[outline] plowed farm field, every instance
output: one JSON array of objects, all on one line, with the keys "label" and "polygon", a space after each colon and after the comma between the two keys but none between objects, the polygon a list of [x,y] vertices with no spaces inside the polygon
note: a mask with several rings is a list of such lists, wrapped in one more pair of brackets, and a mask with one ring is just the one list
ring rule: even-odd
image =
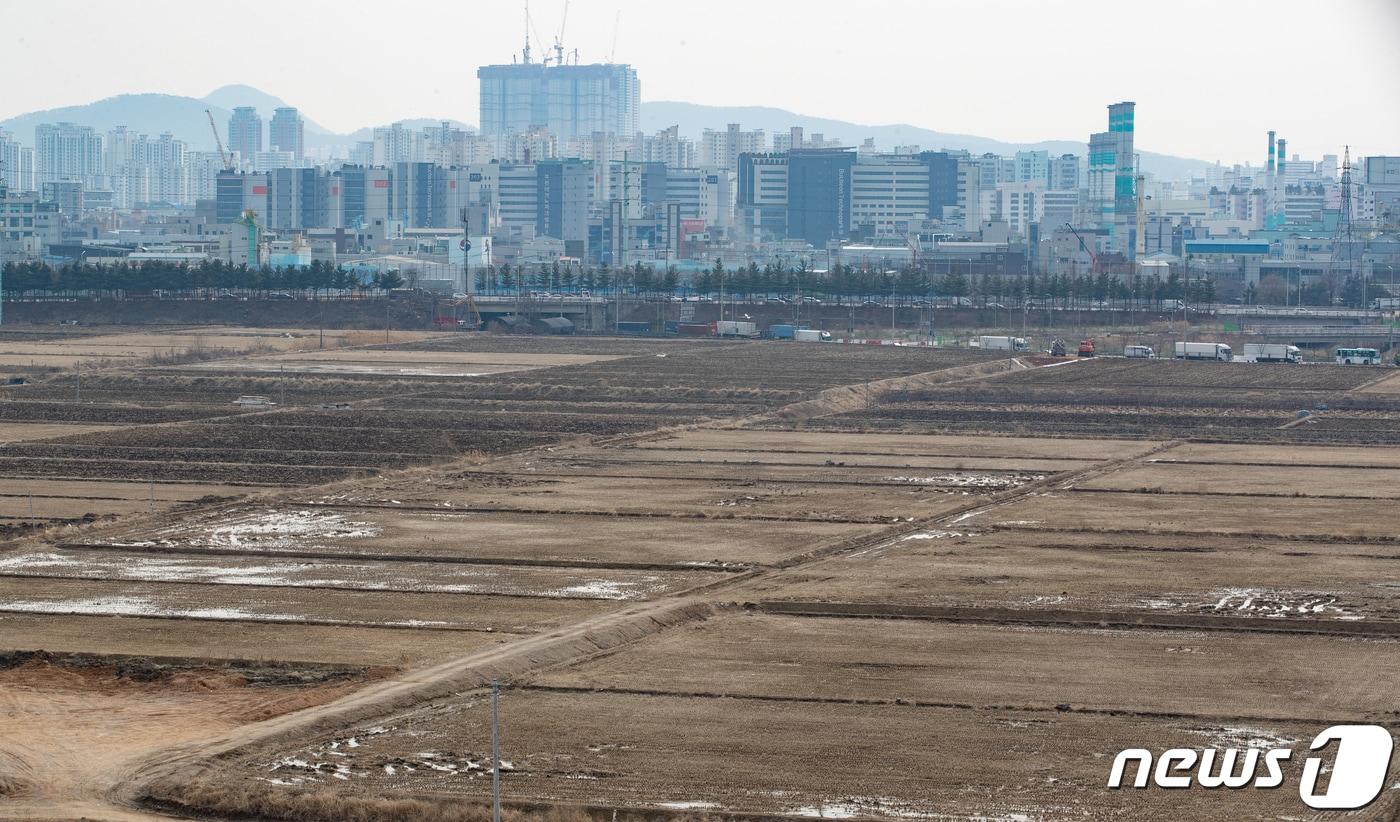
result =
[{"label": "plowed farm field", "polygon": [[[1395,732],[1394,672],[1400,663],[1400,537],[1393,514],[1400,477],[1400,410],[1382,369],[1100,360],[1069,365],[946,349],[714,340],[513,337],[460,333],[341,333],[326,347],[304,332],[217,329],[59,335],[8,330],[0,354],[46,356],[0,403],[0,819],[478,820],[489,817],[491,682],[499,684],[503,797],[514,822],[624,822],[732,818],[1084,820],[1315,818],[1296,790],[1312,738],[1334,724],[1376,724]],[[1110,770],[1122,750],[1292,749],[1281,790],[1108,789]],[[1400,815],[1400,791],[1388,790],[1356,819]],[[103,358],[80,376],[68,360]]]}]

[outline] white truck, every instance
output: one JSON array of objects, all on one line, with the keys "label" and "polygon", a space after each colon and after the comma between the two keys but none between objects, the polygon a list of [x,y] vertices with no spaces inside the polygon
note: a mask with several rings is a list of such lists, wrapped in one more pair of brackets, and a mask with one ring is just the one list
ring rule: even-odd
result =
[{"label": "white truck", "polygon": [[1177,342],[1175,346],[1175,355],[1176,359],[1193,360],[1210,360],[1228,362],[1232,361],[1232,349],[1228,345],[1216,343],[1207,343]]},{"label": "white truck", "polygon": [[1028,350],[1027,340],[1018,337],[1002,336],[979,336],[978,345],[981,349],[988,350],[1010,351],[1023,352]]},{"label": "white truck", "polygon": [[1246,344],[1240,358],[1241,362],[1256,363],[1302,363],[1302,353],[1297,346],[1282,344]]},{"label": "white truck", "polygon": [[1371,301],[1371,306],[1372,310],[1385,311],[1395,311],[1400,310],[1400,297],[1387,297],[1385,298],[1376,298]]},{"label": "white truck", "polygon": [[756,323],[747,321],[730,321],[720,320],[715,323],[715,334],[720,337],[733,337],[758,338],[760,334]]},{"label": "white truck", "polygon": [[1141,359],[1153,359],[1157,356],[1153,347],[1142,345],[1131,345],[1125,347],[1124,355],[1126,358]]},{"label": "white truck", "polygon": [[812,329],[799,329],[794,331],[794,339],[799,342],[832,342],[832,336],[830,332]]}]

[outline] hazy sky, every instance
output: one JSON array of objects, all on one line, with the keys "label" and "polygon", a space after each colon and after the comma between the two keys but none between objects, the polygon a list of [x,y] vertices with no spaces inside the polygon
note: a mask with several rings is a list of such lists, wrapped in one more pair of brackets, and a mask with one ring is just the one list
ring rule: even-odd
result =
[{"label": "hazy sky", "polygon": [[[1400,0],[1180,0],[1151,4],[1134,0],[872,0],[838,4],[806,0],[710,0],[691,4],[650,0],[571,0],[565,41],[587,63],[607,56],[620,10],[616,58],[639,69],[643,100],[673,100],[722,105],[763,105],[868,124],[899,122],[1008,140],[1078,139],[1106,127],[1106,103],[1137,100],[1139,147],[1209,160],[1262,163],[1268,128],[1289,139],[1289,151],[1311,159],[1351,143],[1359,153],[1400,153]],[[223,84],[246,83],[283,98],[336,132],[415,116],[477,121],[477,65],[509,61],[524,43],[523,4],[507,0],[465,2],[286,0],[270,5],[166,0],[102,3],[91,0],[0,0],[0,117],[143,90],[201,96]],[[564,0],[533,0],[530,6],[540,40],[550,44],[559,31]]]}]

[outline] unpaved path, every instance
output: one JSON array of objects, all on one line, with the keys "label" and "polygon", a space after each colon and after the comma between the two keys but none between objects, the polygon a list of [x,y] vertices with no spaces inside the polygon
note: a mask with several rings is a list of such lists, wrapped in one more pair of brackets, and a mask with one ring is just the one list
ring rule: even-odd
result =
[{"label": "unpaved path", "polygon": [[178,742],[198,740],[246,724],[336,698],[358,686],[349,684],[310,687],[246,687],[240,678],[222,674],[180,675],[151,684],[119,679],[111,669],[80,670],[39,663],[0,672],[0,781],[7,795],[0,803],[0,819],[67,819],[86,818],[119,820],[160,818],[136,808],[117,808],[99,800],[114,784],[133,777],[128,763],[153,750]]}]

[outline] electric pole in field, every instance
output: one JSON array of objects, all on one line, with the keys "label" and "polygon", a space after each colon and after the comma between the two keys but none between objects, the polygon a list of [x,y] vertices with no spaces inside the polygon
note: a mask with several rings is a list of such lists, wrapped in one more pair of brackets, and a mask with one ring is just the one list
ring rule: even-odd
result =
[{"label": "electric pole in field", "polygon": [[492,822],[501,822],[501,804],[500,771],[501,766],[499,736],[499,681],[493,680],[491,684],[491,727],[492,749]]}]

